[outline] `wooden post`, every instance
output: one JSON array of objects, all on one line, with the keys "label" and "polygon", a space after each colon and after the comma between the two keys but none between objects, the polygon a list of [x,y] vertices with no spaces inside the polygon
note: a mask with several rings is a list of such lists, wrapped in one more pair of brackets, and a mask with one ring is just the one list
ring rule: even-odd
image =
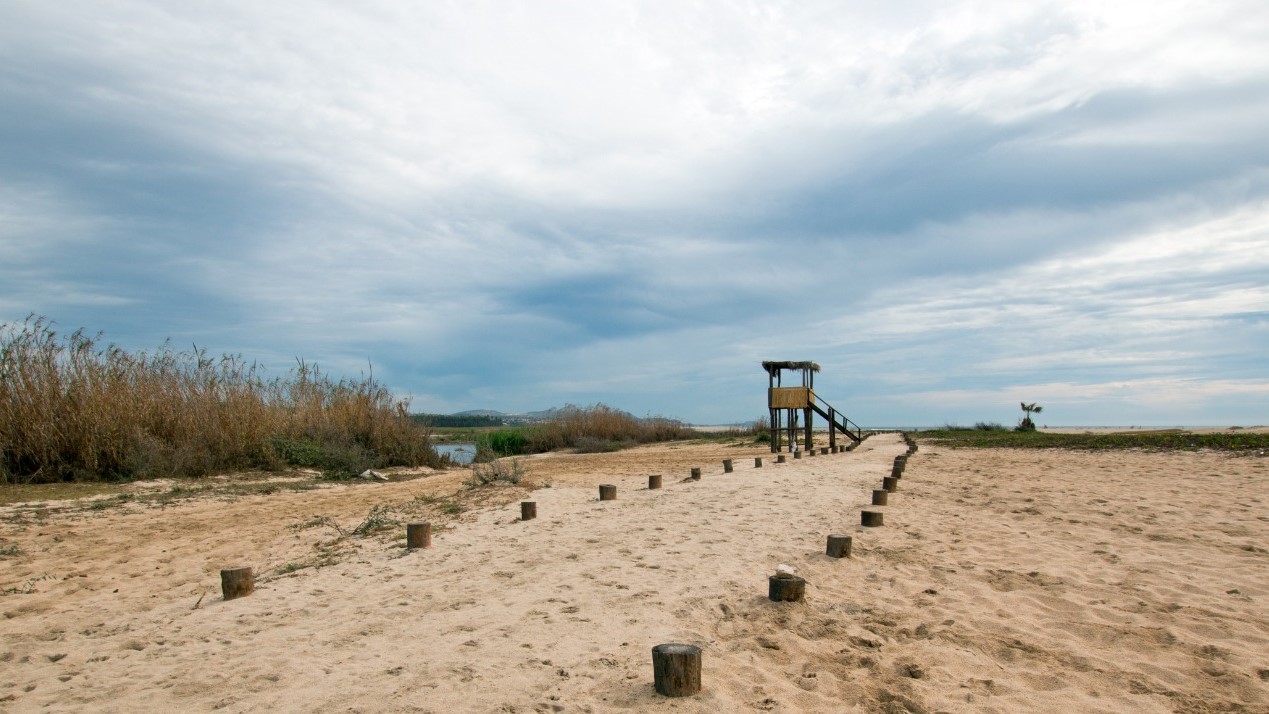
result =
[{"label": "wooden post", "polygon": [[844,535],[829,535],[827,539],[827,545],[826,554],[831,557],[838,558],[842,558],[851,557],[851,553],[853,540],[852,536]]},{"label": "wooden post", "polygon": [[825,455],[829,454],[829,447],[820,447],[820,453],[821,455]]},{"label": "wooden post", "polygon": [[426,522],[422,523],[407,523],[407,549],[427,548],[431,546],[432,530],[431,524]]},{"label": "wooden post", "polygon": [[616,498],[617,489],[616,485],[608,484],[601,484],[599,487],[599,500],[602,501],[615,500]]},{"label": "wooden post", "polygon": [[798,576],[778,575],[769,576],[769,599],[778,602],[795,602],[803,600],[806,580]]},{"label": "wooden post", "polygon": [[724,473],[733,473],[733,459],[725,459],[723,462]]},{"label": "wooden post", "polygon": [[669,697],[691,696],[701,691],[701,651],[699,647],[685,644],[669,643],[658,645],[652,648],[655,690],[660,694]]},{"label": "wooden post", "polygon": [[777,453],[780,449],[780,432],[778,422],[778,410],[770,407],[770,423],[771,449],[772,453]]},{"label": "wooden post", "polygon": [[811,451],[813,448],[812,417],[812,411],[808,405],[804,410],[805,426],[805,446],[806,450]]},{"label": "wooden post", "polygon": [[654,475],[649,475],[648,480],[648,489],[653,490],[662,488],[662,474],[656,474]]},{"label": "wooden post", "polygon": [[890,477],[883,477],[883,488],[889,492],[895,492],[898,488],[898,478]]},{"label": "wooden post", "polygon": [[526,521],[535,519],[537,515],[536,502],[528,501],[523,501],[521,504],[521,520]]},{"label": "wooden post", "polygon": [[883,506],[887,505],[888,499],[888,495],[890,492],[884,489],[878,489],[872,491],[872,501],[871,505],[876,506]]},{"label": "wooden post", "polygon": [[690,472],[692,480],[701,480],[701,467],[693,467]]},{"label": "wooden post", "polygon": [[799,450],[794,452],[794,459],[801,459],[802,457],[802,451]]},{"label": "wooden post", "polygon": [[754,462],[754,467],[756,468],[760,468],[763,466],[763,462],[761,457],[755,457]]},{"label": "wooden post", "polygon": [[254,590],[254,579],[252,567],[240,567],[238,568],[224,569],[220,570],[223,599],[226,601],[251,594]]},{"label": "wooden post", "polygon": [[786,455],[784,454],[779,454],[777,457],[777,463],[786,463]]},{"label": "wooden post", "polygon": [[830,453],[837,453],[836,432],[836,413],[834,408],[830,407],[828,412],[829,416],[829,439]]},{"label": "wooden post", "polygon": [[867,527],[879,527],[883,525],[883,514],[880,512],[863,510],[865,511],[861,511],[861,525]]}]

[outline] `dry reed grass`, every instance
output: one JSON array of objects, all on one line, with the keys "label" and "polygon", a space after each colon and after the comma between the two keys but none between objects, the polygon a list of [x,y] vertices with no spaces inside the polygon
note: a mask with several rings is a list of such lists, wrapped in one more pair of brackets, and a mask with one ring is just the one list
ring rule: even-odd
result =
[{"label": "dry reed grass", "polygon": [[344,475],[361,467],[400,465],[442,465],[442,460],[430,446],[430,430],[414,423],[407,414],[408,402],[396,399],[370,376],[335,381],[302,360],[287,376],[265,380],[262,366],[235,355],[209,356],[205,350],[178,351],[165,344],[153,352],[132,353],[79,330],[60,338],[46,318],[30,315],[24,322],[0,325],[0,481],[25,483],[207,474],[217,470],[252,468],[275,469],[289,464],[321,467],[330,475]]},{"label": "dry reed grass", "polygon": [[638,418],[626,412],[601,404],[588,407],[567,406],[549,421],[526,431],[528,452],[544,452],[560,448],[584,446],[597,443],[636,444],[698,438],[700,434],[677,420],[658,417]]}]

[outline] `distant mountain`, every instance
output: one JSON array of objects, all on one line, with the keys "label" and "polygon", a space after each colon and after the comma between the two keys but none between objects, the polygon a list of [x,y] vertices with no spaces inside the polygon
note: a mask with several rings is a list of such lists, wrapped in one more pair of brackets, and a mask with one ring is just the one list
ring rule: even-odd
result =
[{"label": "distant mountain", "polygon": [[497,417],[502,417],[511,416],[499,411],[484,409],[477,409],[458,412],[450,414],[449,416],[463,417],[472,416]]},{"label": "distant mountain", "polygon": [[546,410],[530,412],[520,415],[510,415],[513,416],[536,420],[548,420],[553,418],[559,414],[563,409],[558,407],[554,407]]}]

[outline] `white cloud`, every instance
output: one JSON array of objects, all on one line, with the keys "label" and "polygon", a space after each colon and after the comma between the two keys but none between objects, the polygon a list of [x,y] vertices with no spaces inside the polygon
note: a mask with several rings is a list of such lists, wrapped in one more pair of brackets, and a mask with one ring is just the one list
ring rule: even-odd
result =
[{"label": "white cloud", "polygon": [[[828,386],[863,378],[899,396],[911,388],[954,395],[947,380],[1109,385],[1086,374],[1054,376],[1066,366],[1115,371],[1127,380],[1191,379],[1214,354],[1245,366],[1262,333],[1223,334],[1239,314],[1263,313],[1269,298],[1269,223],[1259,126],[1269,117],[1269,12],[1256,3],[932,2],[860,7],[831,2],[583,3],[166,3],[11,2],[0,35],[0,58],[11,71],[0,87],[9,117],[68,118],[64,136],[51,131],[26,163],[0,166],[0,256],[23,262],[0,305],[8,313],[129,294],[234,335],[235,346],[261,355],[307,354],[353,369],[374,349],[394,355],[384,369],[435,404],[512,397],[525,409],[552,395],[709,393],[673,409],[749,410],[751,395],[734,396],[759,358],[810,358],[835,365]],[[146,138],[142,149],[113,149],[115,134]],[[505,376],[524,384],[473,387]]]},{"label": "white cloud", "polygon": [[819,131],[826,127],[878,125],[941,110],[980,114],[998,122],[1060,109],[1112,88],[1263,75],[1264,11],[1250,2],[1198,7],[1185,3],[927,4],[919,11],[863,12],[833,3],[786,3],[757,8],[722,2],[672,8],[652,3],[620,8],[586,3],[420,5],[311,3],[236,3],[209,6],[119,2],[30,4],[6,38],[31,51],[55,31],[60,61],[94,66],[106,82],[68,88],[155,129],[243,160],[269,161],[314,175],[334,191],[379,206],[403,206],[425,195],[436,199],[496,187],[532,201],[608,207],[671,204],[735,180],[716,171],[719,156],[734,164],[777,132]]}]

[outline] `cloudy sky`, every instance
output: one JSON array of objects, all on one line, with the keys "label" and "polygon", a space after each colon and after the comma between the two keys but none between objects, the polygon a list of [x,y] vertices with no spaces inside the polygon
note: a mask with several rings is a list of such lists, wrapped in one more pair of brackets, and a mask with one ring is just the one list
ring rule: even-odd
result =
[{"label": "cloudy sky", "polygon": [[1041,402],[1048,425],[1269,424],[1269,7],[1262,0],[1113,2],[551,2],[0,0],[0,323],[43,314],[67,331],[83,326],[128,349],[193,345],[246,356],[284,374],[298,355],[336,374],[373,373],[420,411],[524,410],[594,402],[706,424],[759,418],[765,411],[764,359],[818,361],[817,391],[864,426],[1017,421],[1019,400]]}]

